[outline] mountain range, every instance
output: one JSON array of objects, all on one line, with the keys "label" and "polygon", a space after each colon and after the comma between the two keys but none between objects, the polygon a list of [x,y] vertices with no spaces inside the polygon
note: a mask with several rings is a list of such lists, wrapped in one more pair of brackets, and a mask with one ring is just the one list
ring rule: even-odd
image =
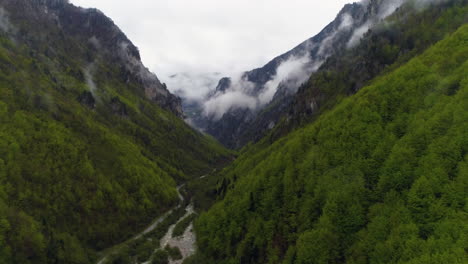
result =
[{"label": "mountain range", "polygon": [[108,16],[98,10],[78,7],[65,0],[0,0],[0,263],[200,263],[256,263],[308,264],[335,263],[369,264],[378,263],[467,263],[468,225],[468,0],[366,0],[344,6],[335,19],[318,34],[259,68],[219,80],[217,87],[200,102],[185,102],[173,93],[142,62],[139,50]]}]

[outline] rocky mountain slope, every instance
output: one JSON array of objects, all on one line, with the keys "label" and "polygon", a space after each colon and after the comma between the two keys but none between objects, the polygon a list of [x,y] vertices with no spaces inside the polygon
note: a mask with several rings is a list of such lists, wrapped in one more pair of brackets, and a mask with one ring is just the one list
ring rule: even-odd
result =
[{"label": "rocky mountain slope", "polygon": [[316,73],[312,74],[308,81],[302,85],[295,96],[291,99],[291,103],[282,115],[281,120],[271,134],[272,138],[278,138],[295,128],[299,127],[312,121],[320,115],[332,108],[344,98],[357,92],[371,80],[381,74],[389,71],[403,64],[413,57],[421,53],[436,42],[444,38],[447,33],[453,31],[462,25],[468,23],[468,14],[461,12],[455,12],[451,10],[463,10],[458,7],[465,7],[468,2],[464,0],[446,1],[417,1],[404,1],[394,14],[385,20],[375,24],[372,30],[366,33],[359,44],[353,48],[344,50],[329,58]]},{"label": "rocky mountain slope", "polygon": [[[159,80],[156,75],[152,73],[142,64],[139,51],[116,25],[100,11],[95,9],[84,9],[73,6],[64,0],[50,0],[18,1],[3,0],[2,5],[6,11],[11,11],[8,16],[12,22],[21,21],[29,21],[29,28],[41,35],[36,38],[22,39],[29,45],[40,45],[39,42],[50,40],[56,37],[62,42],[65,38],[61,34],[71,37],[95,50],[102,59],[121,66],[120,72],[122,80],[129,82],[137,82],[147,97],[177,115],[182,116],[181,103],[180,99],[170,93],[165,86]],[[50,28],[57,25],[61,32],[44,32],[42,28]],[[52,42],[46,51],[50,55],[54,56],[54,49],[57,44]],[[90,64],[91,69],[95,59],[89,54],[86,62]],[[17,34],[16,38],[22,38],[21,34]],[[50,37],[45,35],[53,33]]]},{"label": "rocky mountain slope", "polygon": [[64,0],[0,0],[0,263],[93,263],[96,259],[95,251],[123,241],[177,203],[176,184],[204,174],[231,154],[213,140],[190,128],[181,118],[180,100],[168,92],[165,86],[141,62],[138,50],[108,17],[97,10],[76,7]]},{"label": "rocky mountain slope", "polygon": [[[294,95],[301,84],[306,81],[312,72],[316,71],[327,58],[350,45],[354,45],[357,41],[362,30],[371,19],[377,20],[381,13],[377,6],[381,4],[375,1],[368,5],[360,3],[349,4],[344,7],[333,21],[317,35],[307,40],[288,52],[277,57],[262,67],[243,73],[240,79],[234,80],[227,78],[221,79],[215,92],[209,95],[208,101],[217,99],[235,90],[239,90],[256,100],[255,106],[241,107],[234,105],[220,117],[207,114],[208,122],[203,129],[227,146],[237,148],[242,146],[253,139],[245,134],[261,134],[262,130],[267,130],[274,125],[279,114],[288,103],[290,96]],[[262,111],[274,105],[275,109],[266,123],[262,122],[263,127],[250,131],[252,126],[256,125],[254,121]]]},{"label": "rocky mountain slope", "polygon": [[[422,12],[432,5],[440,6],[453,5],[454,1],[432,1],[416,0],[400,1],[374,0],[345,5],[335,20],[316,36],[304,42],[292,50],[276,58],[261,68],[244,73],[240,78],[235,80],[227,78],[221,80],[215,92],[209,95],[205,107],[223,101],[223,97],[241,93],[245,101],[254,100],[252,104],[234,104],[221,115],[216,111],[206,112],[202,120],[197,120],[196,124],[230,148],[239,148],[250,142],[256,142],[273,130],[274,134],[285,135],[284,130],[288,131],[298,125],[298,121],[305,117],[310,118],[311,112],[319,113],[318,109],[325,105],[322,101],[328,101],[328,96],[315,92],[315,98],[310,98],[310,76],[319,76],[331,71],[342,74],[336,70],[345,70],[345,64],[354,71],[347,74],[357,80],[348,80],[349,89],[341,95],[345,96],[355,93],[368,81],[398,60],[406,60],[443,37],[437,32],[444,31],[440,27],[433,38],[424,34],[422,41],[411,41],[419,36],[411,35],[418,31],[403,27],[406,19],[410,20],[412,15]],[[452,27],[459,26],[462,21],[454,20]],[[389,23],[399,23],[400,27],[392,27]],[[387,53],[386,57],[376,58],[381,53]],[[345,55],[349,60],[341,60]],[[433,14],[433,20],[438,14]]]}]

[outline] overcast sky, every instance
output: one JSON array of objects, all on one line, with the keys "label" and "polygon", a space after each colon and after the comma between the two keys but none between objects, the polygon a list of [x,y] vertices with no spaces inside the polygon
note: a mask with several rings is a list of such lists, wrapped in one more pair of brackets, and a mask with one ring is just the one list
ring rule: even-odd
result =
[{"label": "overcast sky", "polygon": [[340,9],[350,0],[196,0],[70,0],[73,4],[84,7],[92,7],[100,9],[120,27],[140,50],[143,61],[147,67],[158,75],[162,82],[166,82],[172,91],[184,90],[187,97],[196,97],[202,95],[208,89],[213,89],[216,81],[219,77],[230,76],[240,72],[260,67],[275,57],[289,50],[317,33],[335,18]]}]

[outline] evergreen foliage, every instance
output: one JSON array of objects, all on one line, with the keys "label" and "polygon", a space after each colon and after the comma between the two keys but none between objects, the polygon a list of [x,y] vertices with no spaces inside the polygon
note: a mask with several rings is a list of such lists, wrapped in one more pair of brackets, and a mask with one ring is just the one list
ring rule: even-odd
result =
[{"label": "evergreen foliage", "polygon": [[262,143],[246,149],[234,163],[222,172],[229,184],[225,186],[225,198],[200,216],[195,225],[200,251],[198,263],[426,263],[467,263],[468,227],[468,101],[468,26],[465,25],[425,52],[398,68],[377,78],[354,96],[345,99],[332,110],[323,114],[314,122],[267,147]]}]

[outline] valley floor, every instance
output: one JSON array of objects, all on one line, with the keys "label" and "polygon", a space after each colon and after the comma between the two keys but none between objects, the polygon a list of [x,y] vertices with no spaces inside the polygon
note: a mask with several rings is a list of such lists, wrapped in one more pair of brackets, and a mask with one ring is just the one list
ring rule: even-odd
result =
[{"label": "valley floor", "polygon": [[[180,200],[177,206],[176,206],[161,216],[157,218],[145,229],[131,238],[124,242],[113,246],[100,252],[97,264],[118,263],[123,259],[131,259],[139,263],[147,264],[154,263],[160,263],[154,257],[159,251],[176,252],[174,256],[169,253],[168,258],[169,264],[180,264],[189,257],[195,254],[196,250],[196,235],[193,229],[193,225],[194,217],[197,213],[194,206],[193,201],[189,201],[184,192],[185,184],[177,186],[177,192]],[[175,235],[176,230],[181,223],[183,230],[182,234]],[[208,175],[204,175],[195,180],[205,179]],[[188,222],[184,224],[181,222]]]}]

